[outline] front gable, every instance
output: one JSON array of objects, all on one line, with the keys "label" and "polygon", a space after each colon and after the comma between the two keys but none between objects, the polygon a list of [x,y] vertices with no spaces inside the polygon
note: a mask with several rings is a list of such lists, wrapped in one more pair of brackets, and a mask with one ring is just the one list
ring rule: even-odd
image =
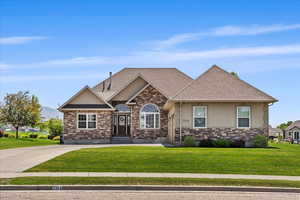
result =
[{"label": "front gable", "polygon": [[127,101],[138,92],[148,84],[144,79],[139,76],[130,83],[122,90],[114,96],[111,100],[112,101]]},{"label": "front gable", "polygon": [[152,103],[157,105],[162,108],[167,101],[168,100],[166,96],[164,95],[158,90],[154,87],[152,85],[148,84],[143,88],[134,96],[126,103],[129,104],[140,104],[140,105],[148,103]]},{"label": "front gable", "polygon": [[99,96],[92,91],[88,86],[86,86],[77,93],[61,106],[57,109],[60,111],[66,110],[81,109],[105,109],[105,110],[109,109],[113,109],[113,107]]}]

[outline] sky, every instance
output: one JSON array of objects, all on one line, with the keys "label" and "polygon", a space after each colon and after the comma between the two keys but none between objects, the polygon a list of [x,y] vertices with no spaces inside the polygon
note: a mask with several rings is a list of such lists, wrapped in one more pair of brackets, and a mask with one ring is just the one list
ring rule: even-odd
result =
[{"label": "sky", "polygon": [[8,93],[20,91],[27,91],[38,96],[42,105],[56,108],[67,100],[85,85],[93,86],[108,76],[110,70],[114,73],[125,67],[176,67],[193,78],[197,77],[211,66],[215,64],[230,72],[237,72],[240,78],[280,100],[270,107],[270,123],[274,126],[286,121],[300,120],[300,0],[275,1],[271,0],[232,1],[166,0],[162,1],[114,0],[107,1],[89,0],[82,1],[76,0],[53,0],[49,1],[31,0],[0,0],[0,99]]}]

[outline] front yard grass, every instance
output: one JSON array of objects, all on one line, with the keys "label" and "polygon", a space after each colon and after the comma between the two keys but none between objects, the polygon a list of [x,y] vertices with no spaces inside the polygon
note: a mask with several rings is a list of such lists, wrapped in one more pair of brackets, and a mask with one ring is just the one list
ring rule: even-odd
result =
[{"label": "front yard grass", "polygon": [[273,144],[268,148],[177,148],[132,146],[130,147],[115,147],[99,148],[83,149],[67,153],[32,168],[27,172],[159,172],[182,173],[209,173],[232,174],[246,174],[269,175],[300,175],[300,145],[282,144]]},{"label": "front yard grass", "polygon": [[224,179],[192,178],[154,178],[132,177],[17,177],[19,178],[4,179],[0,179],[0,185],[175,185],[198,186],[245,186],[268,187],[287,187],[300,188],[300,181],[271,180],[242,179]]},{"label": "front yard grass", "polygon": [[40,139],[22,138],[17,139],[13,138],[6,138],[2,137],[4,138],[0,138],[0,150],[3,149],[15,148],[20,147],[40,146],[45,145],[49,145],[58,144],[59,142],[60,141],[56,141],[47,139]]}]

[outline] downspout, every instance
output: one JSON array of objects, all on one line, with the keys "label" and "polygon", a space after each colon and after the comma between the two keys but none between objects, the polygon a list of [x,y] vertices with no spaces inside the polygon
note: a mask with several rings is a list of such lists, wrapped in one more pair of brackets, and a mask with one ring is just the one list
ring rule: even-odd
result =
[{"label": "downspout", "polygon": [[182,118],[181,115],[181,111],[182,113],[181,109],[182,103],[180,99],[179,106],[179,129],[180,143],[181,146],[182,142],[182,127],[181,118]]}]

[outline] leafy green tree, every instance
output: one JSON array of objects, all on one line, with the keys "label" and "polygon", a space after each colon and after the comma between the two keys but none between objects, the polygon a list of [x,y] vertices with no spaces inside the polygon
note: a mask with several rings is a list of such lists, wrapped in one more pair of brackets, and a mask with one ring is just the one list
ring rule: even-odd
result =
[{"label": "leafy green tree", "polygon": [[19,136],[19,128],[23,126],[35,126],[40,118],[40,105],[38,101],[37,97],[29,95],[29,92],[25,92],[19,91],[18,93],[14,94],[8,94],[4,97],[4,101],[1,106],[0,109],[0,122],[7,124],[11,124],[16,130],[16,138],[20,137]]},{"label": "leafy green tree", "polygon": [[238,79],[238,74],[235,72],[230,72],[230,74],[237,77]]},{"label": "leafy green tree", "polygon": [[293,123],[293,121],[289,121],[285,123],[282,123],[278,126],[276,127],[279,128],[282,130],[285,130],[287,127]]},{"label": "leafy green tree", "polygon": [[38,98],[34,95],[32,95],[31,98],[31,105],[30,103],[32,117],[31,124],[32,127],[36,126],[41,119],[41,104],[40,106]]},{"label": "leafy green tree", "polygon": [[41,122],[38,122],[37,126],[40,130],[41,131],[48,131],[49,130],[48,126],[49,122],[47,121],[43,121],[45,122],[39,121]]},{"label": "leafy green tree", "polygon": [[51,139],[52,138],[56,136],[60,136],[62,134],[63,130],[63,125],[62,120],[58,119],[55,119],[53,118],[48,121],[48,126]]}]

